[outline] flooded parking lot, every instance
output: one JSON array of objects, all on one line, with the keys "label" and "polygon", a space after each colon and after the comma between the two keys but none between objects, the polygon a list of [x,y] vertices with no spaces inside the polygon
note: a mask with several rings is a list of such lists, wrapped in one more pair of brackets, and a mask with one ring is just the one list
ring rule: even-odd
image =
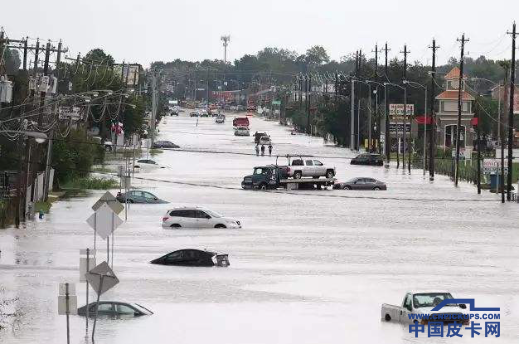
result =
[{"label": "flooded parking lot", "polygon": [[[272,137],[275,154],[312,154],[322,161],[336,166],[339,181],[362,176],[375,178],[387,183],[388,191],[311,190],[307,191],[244,191],[240,187],[243,176],[251,173],[254,166],[275,163],[275,157],[255,157],[253,137],[234,137],[230,119],[219,125],[210,118],[167,118],[160,126],[160,138],[173,141],[181,147],[180,151],[166,151],[153,157],[163,168],[136,174],[134,185],[152,192],[170,203],[154,205],[129,205],[128,221],[115,232],[114,270],[121,282],[101,299],[137,302],[154,311],[155,315],[128,319],[101,319],[98,323],[96,343],[269,343],[422,343],[425,337],[413,338],[406,326],[380,321],[381,303],[399,304],[407,290],[451,291],[456,298],[476,298],[477,305],[501,307],[501,337],[497,339],[466,335],[456,341],[518,343],[518,204],[501,204],[496,196],[485,191],[479,196],[472,185],[463,183],[456,189],[446,176],[437,176],[433,183],[418,169],[409,174],[395,168],[351,166],[348,159],[356,155],[345,149],[324,145],[322,139],[290,134],[286,127],[253,118],[250,131],[267,131]],[[54,204],[49,215],[20,229],[0,230],[0,296],[5,302],[0,339],[2,343],[65,343],[65,317],[57,315],[58,282],[76,282],[79,306],[84,304],[85,284],[78,282],[79,250],[93,246],[94,232],[84,221],[92,212],[90,207],[102,195],[101,190],[84,197],[61,200]],[[241,221],[243,229],[162,229],[160,220],[167,210],[177,206],[203,206]],[[180,248],[194,248],[229,253],[230,268],[200,268],[151,265],[150,260]],[[71,316],[72,343],[85,343],[85,318]],[[98,264],[106,257],[103,243],[97,238]]]}]

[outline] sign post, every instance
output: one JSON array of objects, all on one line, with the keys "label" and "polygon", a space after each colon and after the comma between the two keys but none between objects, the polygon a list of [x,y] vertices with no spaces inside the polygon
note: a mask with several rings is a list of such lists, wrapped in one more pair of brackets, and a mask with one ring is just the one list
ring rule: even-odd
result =
[{"label": "sign post", "polygon": [[90,271],[86,273],[85,277],[97,294],[96,309],[92,333],[92,341],[94,342],[95,331],[96,327],[98,312],[99,301],[101,295],[119,283],[119,280],[112,270],[109,266],[107,262],[102,262],[97,266]]},{"label": "sign post", "polygon": [[70,335],[69,314],[77,314],[77,297],[75,291],[75,285],[70,283],[60,283],[59,287],[58,304],[58,315],[66,315],[67,340],[67,344],[70,344]]},{"label": "sign post", "polygon": [[[88,308],[89,300],[89,284],[85,277],[85,274],[90,271],[90,268],[96,266],[95,250],[91,250],[88,248],[85,250],[80,250],[80,278],[80,282],[86,282],[86,306],[87,304],[86,313],[86,337],[88,337],[88,332],[89,310],[89,306]],[[86,255],[86,257],[81,257],[81,256]]]}]

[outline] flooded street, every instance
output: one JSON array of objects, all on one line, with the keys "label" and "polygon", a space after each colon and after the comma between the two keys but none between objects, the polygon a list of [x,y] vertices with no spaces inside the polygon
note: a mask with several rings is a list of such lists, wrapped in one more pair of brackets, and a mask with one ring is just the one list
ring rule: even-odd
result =
[{"label": "flooded street", "polygon": [[[153,157],[163,168],[135,174],[134,186],[151,192],[171,203],[152,205],[130,204],[127,221],[115,231],[114,270],[120,280],[118,285],[103,295],[101,299],[139,303],[153,311],[154,315],[125,319],[100,319],[97,324],[96,343],[164,343],[189,344],[210,342],[214,344],[423,343],[426,333],[414,338],[405,325],[381,322],[381,303],[400,304],[406,291],[449,291],[457,298],[475,298],[477,306],[501,308],[501,338],[472,337],[463,329],[464,338],[451,339],[456,342],[483,342],[518,343],[518,224],[518,203],[500,204],[498,197],[485,191],[478,196],[474,186],[463,182],[456,189],[448,177],[438,175],[433,183],[419,170],[413,170],[411,175],[395,168],[351,166],[349,159],[356,155],[345,149],[323,144],[323,139],[291,134],[287,127],[253,117],[250,134],[264,131],[271,135],[274,147],[273,154],[311,154],[326,164],[336,166],[338,181],[345,181],[354,177],[372,177],[387,183],[388,191],[309,190],[305,191],[245,191],[240,186],[243,176],[251,174],[254,166],[275,163],[275,157],[254,156],[253,137],[234,137],[230,115],[224,124],[215,124],[212,118],[189,118],[186,112],[178,117],[169,117],[160,124],[159,139],[170,140],[181,147],[180,151],[166,151]],[[79,283],[79,249],[93,248],[94,232],[85,221],[92,213],[91,206],[105,191],[95,191],[84,197],[61,200],[53,204],[50,214],[20,229],[0,230],[0,304],[5,303],[0,314],[0,343],[66,343],[66,321],[57,311],[58,282],[75,282],[79,306],[85,305],[85,283]],[[205,207],[243,222],[243,229],[162,229],[161,220],[167,209],[184,205]],[[194,248],[229,254],[229,268],[204,268],[151,265],[149,261],[181,248]],[[70,316],[71,343],[85,343],[85,317]],[[97,264],[106,259],[105,243],[97,238]],[[450,339],[431,338],[432,342],[449,343]],[[90,303],[96,294],[90,289]]]}]

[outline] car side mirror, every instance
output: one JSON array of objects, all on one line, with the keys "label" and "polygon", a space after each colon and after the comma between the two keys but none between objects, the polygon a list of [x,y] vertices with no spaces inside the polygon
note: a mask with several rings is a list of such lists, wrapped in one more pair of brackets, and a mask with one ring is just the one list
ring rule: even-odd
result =
[{"label": "car side mirror", "polygon": [[156,197],[154,197],[154,200],[158,200],[158,198]]},{"label": "car side mirror", "polygon": [[466,304],[459,304],[459,307],[462,309],[466,309],[467,308]]},{"label": "car side mirror", "polygon": [[206,219],[211,219],[211,216],[210,215],[206,215]]}]

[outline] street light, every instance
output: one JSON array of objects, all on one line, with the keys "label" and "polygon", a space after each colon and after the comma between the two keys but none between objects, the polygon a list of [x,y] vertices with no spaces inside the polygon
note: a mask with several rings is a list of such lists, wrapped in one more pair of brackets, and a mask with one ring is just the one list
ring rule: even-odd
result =
[{"label": "street light", "polygon": [[[403,83],[406,84],[415,85],[424,89],[424,113],[423,134],[423,175],[427,174],[426,173],[426,164],[427,166],[426,159],[426,125],[427,93],[427,86],[421,84],[416,82],[405,80],[403,80]],[[431,115],[433,119],[433,114],[431,114]],[[433,130],[432,127],[431,130]]]},{"label": "street light", "polygon": [[[378,104],[378,90],[379,86],[385,87],[384,86],[384,84],[375,81],[367,80],[366,81],[367,83],[376,85],[376,89],[372,91],[375,96],[375,106],[377,112]],[[386,110],[386,91],[385,94],[385,117],[387,117]],[[385,167],[388,167],[389,161],[389,156],[387,160],[387,166]],[[386,148],[386,139],[387,139],[385,136],[385,148]],[[380,124],[379,122],[378,126],[380,129]],[[381,134],[379,129],[379,134],[380,135]],[[386,136],[386,132],[385,131],[385,135]],[[371,148],[371,144],[370,142],[370,146]],[[388,125],[388,123],[385,124]],[[381,147],[380,144],[379,147]],[[380,151],[381,153],[381,148]]]}]

